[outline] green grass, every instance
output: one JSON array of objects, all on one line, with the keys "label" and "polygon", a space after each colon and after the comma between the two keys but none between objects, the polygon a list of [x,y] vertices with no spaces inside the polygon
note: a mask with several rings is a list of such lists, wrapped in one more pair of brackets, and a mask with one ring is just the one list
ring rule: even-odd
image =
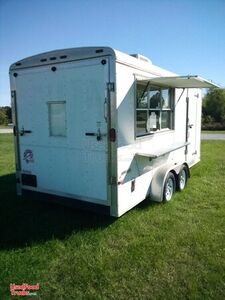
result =
[{"label": "green grass", "polygon": [[16,198],[15,193],[14,161],[12,141],[12,135],[0,135],[0,281],[0,299],[11,299],[9,292],[9,283],[20,284],[24,283],[33,284],[40,283],[40,290],[36,299],[170,299],[225,299],[225,154],[225,143],[221,141],[206,141],[202,143],[202,162],[192,169],[192,175],[185,191],[176,194],[172,202],[164,205],[144,202],[119,219],[114,219],[88,212],[71,209],[56,205],[51,205],[28,197]]}]

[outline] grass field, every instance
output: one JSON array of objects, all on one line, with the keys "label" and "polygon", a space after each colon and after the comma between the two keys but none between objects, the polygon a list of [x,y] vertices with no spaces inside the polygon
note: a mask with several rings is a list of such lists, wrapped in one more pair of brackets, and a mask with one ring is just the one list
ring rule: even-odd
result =
[{"label": "grass field", "polygon": [[15,194],[14,160],[11,134],[0,135],[0,274],[0,299],[11,299],[9,288],[10,283],[20,284],[24,283],[33,284],[40,283],[40,288],[35,299],[171,299],[225,299],[225,154],[225,141],[202,142],[202,162],[192,169],[192,175],[185,191],[176,194],[172,202],[163,205],[145,202],[117,220],[92,213],[75,210],[56,205],[52,205],[27,197],[17,198]]}]

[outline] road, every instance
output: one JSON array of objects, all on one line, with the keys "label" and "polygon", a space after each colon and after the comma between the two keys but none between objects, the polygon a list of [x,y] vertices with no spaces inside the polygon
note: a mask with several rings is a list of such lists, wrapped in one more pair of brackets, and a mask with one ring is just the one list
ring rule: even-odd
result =
[{"label": "road", "polygon": [[201,134],[201,140],[225,140],[225,134],[209,134],[203,133],[205,134]]},{"label": "road", "polygon": [[13,129],[12,128],[4,129],[6,128],[2,129],[0,127],[0,133],[13,133]]}]

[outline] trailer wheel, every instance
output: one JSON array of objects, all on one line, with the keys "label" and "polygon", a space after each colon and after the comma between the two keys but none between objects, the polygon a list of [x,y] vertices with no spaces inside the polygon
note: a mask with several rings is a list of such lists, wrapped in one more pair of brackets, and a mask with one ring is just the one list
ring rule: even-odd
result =
[{"label": "trailer wheel", "polygon": [[169,172],[167,176],[164,184],[163,193],[163,200],[166,202],[170,201],[176,189],[176,182],[174,174],[171,172]]},{"label": "trailer wheel", "polygon": [[178,175],[178,189],[179,191],[183,191],[186,186],[188,178],[188,170],[186,166],[184,165],[180,171]]}]

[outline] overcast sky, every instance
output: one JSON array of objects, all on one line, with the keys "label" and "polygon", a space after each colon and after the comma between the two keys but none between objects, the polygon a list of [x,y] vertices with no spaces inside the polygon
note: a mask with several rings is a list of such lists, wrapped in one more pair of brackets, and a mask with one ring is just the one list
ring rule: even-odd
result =
[{"label": "overcast sky", "polygon": [[57,49],[86,46],[110,46],[123,52],[130,53],[140,53],[150,58],[154,64],[172,71],[181,75],[196,74],[212,80],[225,87],[225,0],[116,0],[0,0],[0,106],[10,105],[10,97],[8,71],[10,64],[23,58],[39,53]]}]

